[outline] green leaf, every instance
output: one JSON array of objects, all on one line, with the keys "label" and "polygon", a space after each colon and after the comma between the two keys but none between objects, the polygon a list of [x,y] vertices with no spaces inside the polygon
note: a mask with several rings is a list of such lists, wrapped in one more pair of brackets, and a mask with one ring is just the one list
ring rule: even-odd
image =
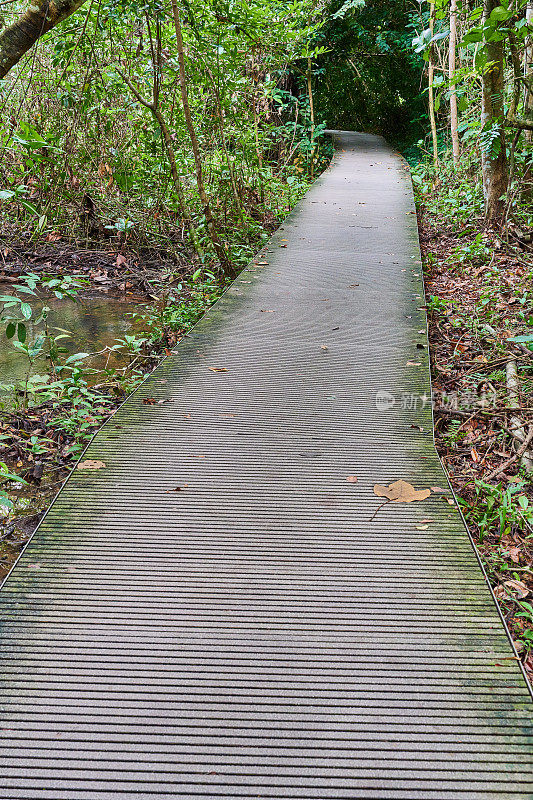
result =
[{"label": "green leaf", "polygon": [[512,337],[508,338],[508,341],[514,342],[521,343],[533,342],[533,335],[524,335],[526,336],[522,336]]},{"label": "green leaf", "polygon": [[25,200],[20,200],[21,205],[32,214],[39,215],[39,213],[37,209],[34,205],[29,202]]},{"label": "green leaf", "polygon": [[500,5],[491,11],[490,16],[490,20],[497,22],[507,20],[513,16],[513,12],[510,11],[504,8]]},{"label": "green leaf", "polygon": [[23,344],[26,340],[27,332],[25,324],[21,322],[20,321],[17,325],[17,338],[19,343]]},{"label": "green leaf", "polygon": [[45,334],[40,334],[36,339],[34,343],[29,348],[29,355],[33,358],[38,355],[41,351],[43,347],[45,340]]},{"label": "green leaf", "polygon": [[8,323],[8,324],[5,332],[8,339],[12,339],[16,332],[16,324],[12,321]]},{"label": "green leaf", "polygon": [[21,312],[23,316],[26,320],[30,319],[32,315],[32,308],[30,304],[28,303],[22,302],[21,305]]},{"label": "green leaf", "polygon": [[82,353],[77,353],[70,356],[65,362],[65,364],[68,364],[73,362],[74,361],[80,361],[90,356],[90,353],[86,353],[80,352]]}]

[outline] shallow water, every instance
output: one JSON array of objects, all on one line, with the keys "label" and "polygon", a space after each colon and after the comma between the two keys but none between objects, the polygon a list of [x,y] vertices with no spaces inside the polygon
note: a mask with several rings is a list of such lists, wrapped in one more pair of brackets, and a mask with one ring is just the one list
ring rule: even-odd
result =
[{"label": "shallow water", "polygon": [[[68,338],[61,339],[58,344],[68,350],[68,354],[62,355],[61,360],[72,354],[81,352],[95,354],[114,344],[116,340],[134,332],[135,328],[129,315],[141,306],[137,301],[109,297],[87,295],[76,300],[48,298],[42,302],[51,309],[48,317],[49,327],[53,335],[68,331]],[[9,399],[13,392],[9,386],[25,379],[28,367],[28,361],[24,354],[17,350],[3,332],[0,333],[0,399],[3,405],[9,405]],[[127,363],[129,357],[123,352],[111,354],[106,353],[93,356],[84,363],[92,367],[101,368],[107,365],[115,367]],[[42,375],[50,373],[50,365],[44,355],[36,360],[32,373]],[[31,320],[28,324],[28,340],[35,336]],[[11,293],[6,288],[0,286],[0,293]]]}]

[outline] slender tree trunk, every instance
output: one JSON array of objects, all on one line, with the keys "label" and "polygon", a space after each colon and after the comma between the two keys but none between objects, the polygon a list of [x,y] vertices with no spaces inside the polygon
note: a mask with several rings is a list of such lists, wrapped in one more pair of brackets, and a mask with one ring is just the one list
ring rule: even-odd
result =
[{"label": "slender tree trunk", "polygon": [[203,209],[210,238],[224,275],[228,277],[235,277],[235,271],[219,238],[215,222],[204,185],[203,176],[202,160],[199,145],[190,110],[186,78],[184,48],[180,18],[176,0],[171,0],[175,29],[178,56],[181,94],[183,110],[195,162],[197,187]]},{"label": "slender tree trunk", "polygon": [[166,152],[169,163],[175,191],[182,216],[189,232],[193,246],[200,260],[203,261],[203,251],[197,237],[195,227],[187,208],[186,200],[178,170],[171,136],[167,123],[158,107],[152,107],[151,111],[158,123],[162,133]]},{"label": "slender tree trunk", "polygon": [[[433,150],[433,157],[435,169],[438,169],[438,146],[436,122],[433,84],[434,78],[434,47],[431,43],[429,52],[428,75],[429,111]],[[431,36],[433,38],[435,18],[435,3],[430,2],[430,28]]]},{"label": "slender tree trunk", "polygon": [[314,101],[312,87],[312,64],[311,59],[308,55],[307,62],[307,71],[306,73],[308,93],[310,109],[311,131],[311,141],[312,145],[311,150],[311,176],[313,176],[314,170],[314,155],[315,151],[314,140],[315,124],[314,105]]},{"label": "slender tree trunk", "polygon": [[[151,112],[158,124],[162,135],[165,149],[170,167],[171,175],[181,214],[189,233],[191,241],[200,261],[203,261],[203,251],[197,237],[194,224],[187,207],[185,195],[177,167],[173,145],[168,125],[160,109],[159,102],[159,85],[160,77],[157,72],[155,59],[153,62],[153,93],[151,102],[143,97],[127,75],[119,70],[119,73],[137,101]],[[151,42],[152,56],[154,60],[155,54]]]},{"label": "slender tree trunk", "polygon": [[[524,76],[529,83],[533,83],[533,36],[528,36],[524,53]],[[523,116],[527,119],[533,119],[533,92],[526,86],[524,94],[524,111]],[[526,9],[526,22],[531,25],[533,22],[533,0],[529,0]],[[525,140],[531,143],[533,140],[533,131],[525,131]]]},{"label": "slender tree trunk", "polygon": [[[458,116],[457,95],[454,84],[450,84],[450,128],[454,165],[457,166],[460,159],[460,146],[458,130]],[[452,83],[456,67],[457,20],[457,4],[456,0],[451,0],[450,13],[449,63],[449,79]]]},{"label": "slender tree trunk", "polygon": [[1,80],[20,59],[39,39],[43,35],[72,14],[81,7],[86,0],[28,0],[26,11],[13,23],[4,29],[0,35],[0,78]]},{"label": "slender tree trunk", "polygon": [[[481,128],[485,135],[493,131],[498,134],[491,138],[490,145],[482,146],[482,176],[485,211],[485,224],[490,225],[499,225],[504,211],[504,202],[501,198],[508,190],[508,164],[504,123],[504,50],[503,41],[490,41],[484,43],[487,62],[490,66],[483,71],[482,84]],[[487,20],[492,10],[499,5],[499,0],[484,0],[483,20]]]}]

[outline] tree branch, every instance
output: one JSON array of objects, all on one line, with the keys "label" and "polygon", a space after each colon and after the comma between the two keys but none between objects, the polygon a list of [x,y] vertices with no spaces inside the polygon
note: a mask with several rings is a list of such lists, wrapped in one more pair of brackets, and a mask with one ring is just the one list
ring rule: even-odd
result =
[{"label": "tree branch", "polygon": [[30,0],[26,11],[13,23],[2,31],[0,35],[0,78],[1,80],[29,49],[46,33],[80,8],[87,0]]}]

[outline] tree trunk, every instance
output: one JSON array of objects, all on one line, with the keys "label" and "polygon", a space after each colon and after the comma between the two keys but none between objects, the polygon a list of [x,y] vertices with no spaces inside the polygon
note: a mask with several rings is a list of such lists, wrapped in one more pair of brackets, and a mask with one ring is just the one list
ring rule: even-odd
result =
[{"label": "tree trunk", "polygon": [[310,110],[310,115],[311,127],[310,131],[311,147],[310,156],[311,160],[310,167],[310,173],[312,178],[314,174],[314,160],[315,152],[314,137],[315,127],[314,104],[312,85],[312,65],[311,58],[307,57],[307,70],[306,74],[308,94]]},{"label": "tree trunk", "polygon": [[[429,52],[428,77],[429,105],[429,111],[433,150],[433,157],[435,169],[438,169],[438,144],[436,122],[433,84],[434,78],[434,46],[432,42]],[[431,36],[433,38],[435,17],[435,2],[430,2],[430,26]]]},{"label": "tree trunk", "polygon": [[[482,159],[482,177],[485,208],[485,224],[490,225],[499,225],[504,211],[504,202],[501,198],[508,190],[508,164],[504,123],[504,50],[503,41],[490,41],[484,43],[487,64],[491,65],[483,70],[482,85],[481,129],[485,137],[485,142],[481,149]],[[498,0],[484,0],[483,20],[487,20],[492,10],[499,5]],[[490,136],[492,130],[496,136]],[[490,137],[490,143],[488,140],[487,133]]]},{"label": "tree trunk", "polygon": [[187,128],[195,162],[197,187],[203,209],[209,235],[215,252],[225,276],[233,278],[236,273],[219,238],[216,226],[205,189],[203,178],[202,160],[199,146],[190,110],[186,80],[184,47],[179,13],[176,0],[171,0],[174,21],[177,46],[182,104]]},{"label": "tree trunk", "polygon": [[[458,131],[458,117],[457,94],[455,89],[455,85],[450,83],[450,130],[454,163],[456,167],[460,159],[460,145]],[[457,18],[457,4],[456,0],[451,0],[450,13],[449,63],[449,79],[452,83],[456,67]]]},{"label": "tree trunk", "polygon": [[[529,81],[530,85],[533,81],[533,37],[528,35],[524,56],[524,77]],[[524,111],[523,116],[527,119],[533,118],[533,92],[526,86],[524,94]],[[529,0],[526,9],[526,21],[530,26],[533,22],[533,0]],[[526,141],[533,142],[533,131],[526,131],[525,136]]]},{"label": "tree trunk", "polygon": [[30,0],[27,9],[17,20],[2,31],[0,35],[0,79],[3,79],[10,70],[33,45],[37,42],[39,38],[80,8],[87,0]]}]

